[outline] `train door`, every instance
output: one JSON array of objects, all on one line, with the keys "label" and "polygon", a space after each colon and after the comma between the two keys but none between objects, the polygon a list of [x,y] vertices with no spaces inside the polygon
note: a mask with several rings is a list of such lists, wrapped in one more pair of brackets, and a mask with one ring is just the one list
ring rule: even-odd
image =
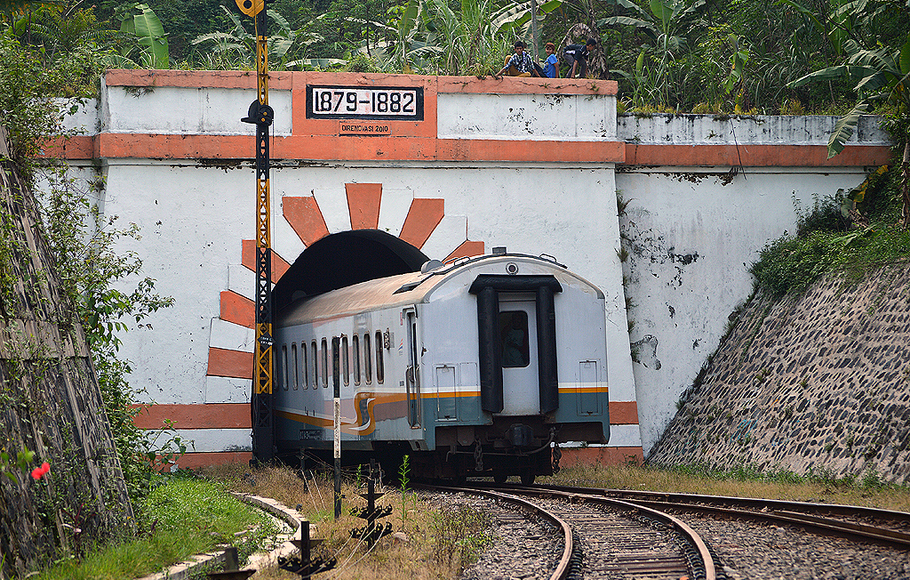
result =
[{"label": "train door", "polygon": [[421,418],[420,355],[418,347],[417,320],[416,310],[405,310],[407,330],[408,366],[405,374],[409,423],[412,428],[420,428]]},{"label": "train door", "polygon": [[539,388],[536,306],[535,297],[531,295],[501,293],[499,299],[498,329],[501,348],[501,358],[503,389],[504,397],[501,415],[538,415],[541,410]]}]

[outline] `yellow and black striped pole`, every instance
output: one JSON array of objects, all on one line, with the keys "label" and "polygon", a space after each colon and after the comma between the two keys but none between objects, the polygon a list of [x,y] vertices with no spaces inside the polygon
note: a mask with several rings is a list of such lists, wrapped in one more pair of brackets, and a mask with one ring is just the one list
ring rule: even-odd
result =
[{"label": "yellow and black striped pole", "polygon": [[253,457],[255,461],[264,462],[271,460],[275,455],[273,376],[273,349],[271,291],[271,258],[269,128],[273,121],[273,110],[268,104],[268,53],[265,0],[235,0],[240,11],[255,19],[257,64],[257,98],[250,106],[247,117],[241,121],[256,125],[256,186],[257,196],[256,219],[256,293],[255,326],[256,336],[253,384],[251,400]]}]

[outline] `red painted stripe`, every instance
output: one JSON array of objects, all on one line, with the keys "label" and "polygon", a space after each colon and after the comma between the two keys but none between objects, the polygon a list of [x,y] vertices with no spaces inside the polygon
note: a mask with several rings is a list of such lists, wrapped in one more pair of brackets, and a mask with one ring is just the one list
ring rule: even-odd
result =
[{"label": "red painted stripe", "polygon": [[518,77],[511,77],[505,76],[498,79],[487,77],[480,79],[476,77],[457,77],[439,76],[437,80],[437,93],[444,93],[513,94],[553,94],[568,95],[572,94],[589,95],[597,94],[602,95],[618,95],[618,82],[601,80],[585,79]]},{"label": "red painted stripe", "polygon": [[[257,89],[257,71],[192,71],[184,70],[112,69],[105,72],[104,81],[109,86],[218,88],[240,88]],[[279,90],[291,90],[293,77],[291,72],[276,71],[269,73],[269,88]]]},{"label": "red painted stripe", "polygon": [[401,231],[399,238],[418,248],[422,247],[444,216],[444,199],[413,199]]},{"label": "red painted stripe", "polygon": [[361,229],[378,229],[379,214],[381,199],[382,185],[377,183],[365,183],[361,184],[347,183],[345,185],[352,230]]},{"label": "red painted stripe", "polygon": [[639,465],[643,463],[643,449],[639,447],[589,447],[585,448],[561,448],[562,456],[560,462],[561,467],[601,465],[624,465],[631,462]]},{"label": "red painted stripe", "polygon": [[[256,244],[255,240],[242,240],[242,264],[252,271],[256,271]],[[278,281],[291,266],[273,249],[271,253],[271,277],[273,283]]]},{"label": "red painted stripe", "polygon": [[[395,74],[337,73],[306,71],[272,71],[269,75],[269,89],[284,90],[291,89],[304,91],[307,84],[347,86],[398,86],[411,87],[418,86],[447,93],[535,94],[591,94],[614,95],[618,92],[618,82],[588,79],[555,79],[504,77],[500,78],[471,76],[463,77],[408,75]],[[218,88],[257,88],[256,71],[199,71],[173,70],[111,69],[106,72],[104,80],[108,86]]]},{"label": "red painted stripe", "polygon": [[637,401],[622,402],[614,401],[610,401],[609,406],[609,413],[610,423],[618,425],[622,424],[635,425],[639,424],[637,405]]},{"label": "red painted stripe", "polygon": [[253,362],[254,357],[253,353],[223,349],[210,346],[207,373],[208,376],[217,376],[252,379],[253,373]]},{"label": "red painted stripe", "polygon": [[625,144],[625,164],[632,165],[688,167],[715,166],[723,167],[741,165],[748,167],[854,167],[877,166],[888,162],[892,155],[890,148],[877,146],[848,146],[838,155],[828,160],[826,146],[792,145],[739,145],[685,145],[631,144]]},{"label": "red painted stripe", "polygon": [[[340,137],[333,135],[274,137],[272,151],[273,159],[354,160],[415,160],[613,163],[630,165],[692,167],[728,167],[741,164],[747,167],[875,167],[890,161],[891,149],[885,146],[847,146],[841,154],[829,159],[824,145],[739,145],[694,145],[633,144],[616,141],[578,141],[572,142],[504,140],[442,139],[400,136],[362,138]],[[130,158],[173,159],[251,159],[254,152],[254,139],[246,136],[114,134],[103,133],[93,137],[73,137],[61,151],[59,142],[49,142],[45,156],[69,159]]]},{"label": "red painted stripe", "polygon": [[[377,137],[340,137],[336,134],[332,135],[273,137],[270,153],[273,159],[350,160],[417,160],[462,161],[467,160],[547,162],[623,163],[627,145],[618,141],[550,141],[441,139],[397,135]],[[94,137],[93,158],[206,159],[251,159],[254,153],[254,139],[248,136],[230,135],[176,135],[116,133],[102,133]],[[87,159],[88,144],[82,144],[71,153],[67,150],[66,159]]]},{"label": "red painted stripe", "polygon": [[187,453],[179,457],[176,462],[179,467],[185,469],[197,469],[211,466],[241,464],[247,466],[252,458],[252,452],[212,452],[208,453],[196,452]]},{"label": "red painted stripe", "polygon": [[161,429],[170,426],[177,429],[228,429],[251,428],[251,412],[249,403],[211,403],[207,404],[170,404],[134,405],[141,410],[132,420],[136,426],[143,429]]},{"label": "red painted stripe", "polygon": [[479,139],[437,139],[436,159],[442,161],[478,161],[557,162],[624,163],[625,143],[618,141],[573,141],[569,142],[555,141],[487,140]]},{"label": "red painted stripe", "polygon": [[250,328],[255,327],[255,303],[247,298],[232,291],[222,291],[220,294],[220,319]]},{"label": "red painted stripe", "polygon": [[305,245],[309,246],[329,233],[323,216],[314,197],[285,197],[282,199],[283,215]]},{"label": "red painted stripe", "polygon": [[97,157],[95,150],[95,138],[92,136],[74,136],[66,138],[56,138],[48,140],[45,144],[41,153],[41,157],[51,158],[74,159],[92,159]]},{"label": "red painted stripe", "polygon": [[442,261],[447,262],[460,258],[465,257],[482,256],[485,250],[484,242],[472,241],[465,241]]}]

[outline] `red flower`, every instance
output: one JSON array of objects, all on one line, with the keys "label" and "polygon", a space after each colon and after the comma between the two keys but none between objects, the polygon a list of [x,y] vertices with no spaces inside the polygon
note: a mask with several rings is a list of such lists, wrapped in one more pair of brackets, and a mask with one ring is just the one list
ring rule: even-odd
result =
[{"label": "red flower", "polygon": [[44,462],[41,466],[32,470],[31,475],[35,480],[39,480],[47,474],[50,470],[50,466],[48,462]]}]

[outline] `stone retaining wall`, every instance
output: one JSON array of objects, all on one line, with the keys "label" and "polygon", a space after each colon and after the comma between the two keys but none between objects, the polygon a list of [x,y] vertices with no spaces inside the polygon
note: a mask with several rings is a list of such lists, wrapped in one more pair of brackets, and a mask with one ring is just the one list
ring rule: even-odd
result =
[{"label": "stone retaining wall", "polygon": [[[77,555],[97,541],[132,530],[132,511],[84,333],[77,322],[73,305],[66,296],[51,252],[43,237],[34,197],[12,162],[0,158],[0,450],[13,460],[26,449],[35,453],[35,462],[24,472],[13,466],[0,477],[0,578],[23,577],[39,565],[67,555]],[[38,481],[28,474],[31,469],[47,461],[51,472]]]},{"label": "stone retaining wall", "polygon": [[740,313],[735,325],[703,372],[702,377],[685,395],[674,418],[647,459],[652,464],[665,465],[702,463],[725,469],[748,465],[765,471],[779,469],[841,477],[875,472],[885,480],[897,483],[910,483],[910,264],[885,266],[859,283],[844,282],[844,275],[832,275],[813,285],[803,296],[775,302],[763,297],[754,298]]}]

